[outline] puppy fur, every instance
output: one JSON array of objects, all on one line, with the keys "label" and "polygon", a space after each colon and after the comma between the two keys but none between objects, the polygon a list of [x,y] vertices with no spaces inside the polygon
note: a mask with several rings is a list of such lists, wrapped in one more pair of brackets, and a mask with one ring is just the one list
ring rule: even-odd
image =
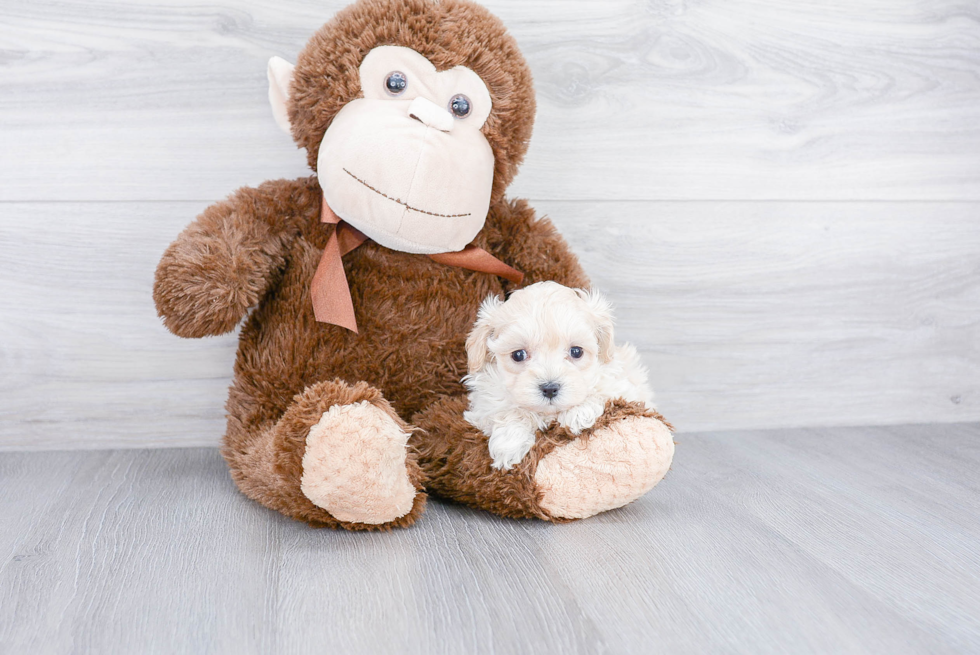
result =
[{"label": "puppy fur", "polygon": [[555,422],[575,435],[593,426],[602,414],[608,400],[617,399],[642,403],[652,409],[652,394],[647,382],[647,374],[632,344],[614,344],[614,323],[610,304],[597,292],[569,288],[554,282],[540,282],[514,292],[506,302],[491,294],[483,303],[466,344],[469,374],[463,380],[470,393],[465,419],[489,437],[488,446],[495,468],[507,470],[523,459],[534,444],[537,433]]}]

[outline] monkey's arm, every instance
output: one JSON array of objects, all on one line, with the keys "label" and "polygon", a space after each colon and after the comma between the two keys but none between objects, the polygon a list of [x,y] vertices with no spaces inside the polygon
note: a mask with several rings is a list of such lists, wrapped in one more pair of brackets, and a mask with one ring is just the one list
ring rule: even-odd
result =
[{"label": "monkey's arm", "polygon": [[282,180],[266,182],[256,188],[242,188],[225,200],[209,207],[179,235],[163,254],[156,271],[153,295],[157,310],[167,328],[178,336],[190,338],[221,334],[233,330],[249,308],[257,303],[272,287],[283,267],[286,251],[299,234],[300,220],[316,205],[319,191],[314,180],[301,179],[293,181]]},{"label": "monkey's arm", "polygon": [[487,237],[488,249],[502,260],[525,274],[524,285],[549,280],[574,288],[588,288],[590,284],[577,258],[563,238],[548,219],[538,219],[526,200],[504,200],[492,206]]}]

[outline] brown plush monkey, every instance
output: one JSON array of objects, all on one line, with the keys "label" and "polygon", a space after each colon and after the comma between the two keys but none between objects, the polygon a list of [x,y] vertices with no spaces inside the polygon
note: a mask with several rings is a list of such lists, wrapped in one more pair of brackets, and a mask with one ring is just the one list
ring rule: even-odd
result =
[{"label": "brown plush monkey", "polygon": [[589,282],[565,242],[547,220],[538,220],[527,203],[503,197],[525,153],[536,106],[528,67],[501,23],[480,6],[461,0],[361,0],[338,13],[311,38],[294,68],[279,58],[270,62],[270,95],[275,117],[306,151],[314,175],[303,179],[270,181],[209,207],[165,252],[157,269],[153,299],[166,326],[178,336],[195,338],[232,331],[246,315],[227,407],[228,423],[222,452],[241,491],[264,505],[313,525],[369,530],[411,525],[424,511],[425,490],[506,516],[558,520],[578,518],[623,505],[641,495],[664,477],[674,446],[666,422],[642,406],[613,401],[593,429],[576,438],[557,427],[545,432],[522,462],[507,472],[492,468],[485,436],[464,421],[465,339],[487,294],[505,294],[523,274],[525,284],[546,279],[581,288]]}]

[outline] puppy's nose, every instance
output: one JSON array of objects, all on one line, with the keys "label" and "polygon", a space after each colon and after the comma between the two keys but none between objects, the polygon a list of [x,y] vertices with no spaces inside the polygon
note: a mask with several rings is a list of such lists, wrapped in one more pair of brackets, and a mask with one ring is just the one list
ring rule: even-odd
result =
[{"label": "puppy's nose", "polygon": [[545,383],[541,384],[539,388],[542,394],[548,399],[553,399],[559,392],[561,387],[559,383],[552,381]]}]

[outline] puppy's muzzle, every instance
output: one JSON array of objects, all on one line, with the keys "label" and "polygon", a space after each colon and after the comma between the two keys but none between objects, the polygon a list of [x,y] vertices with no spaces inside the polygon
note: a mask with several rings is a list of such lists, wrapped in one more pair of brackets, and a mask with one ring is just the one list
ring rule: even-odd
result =
[{"label": "puppy's muzzle", "polygon": [[539,388],[544,397],[550,400],[556,397],[561,389],[561,385],[556,382],[552,381],[541,384]]}]

